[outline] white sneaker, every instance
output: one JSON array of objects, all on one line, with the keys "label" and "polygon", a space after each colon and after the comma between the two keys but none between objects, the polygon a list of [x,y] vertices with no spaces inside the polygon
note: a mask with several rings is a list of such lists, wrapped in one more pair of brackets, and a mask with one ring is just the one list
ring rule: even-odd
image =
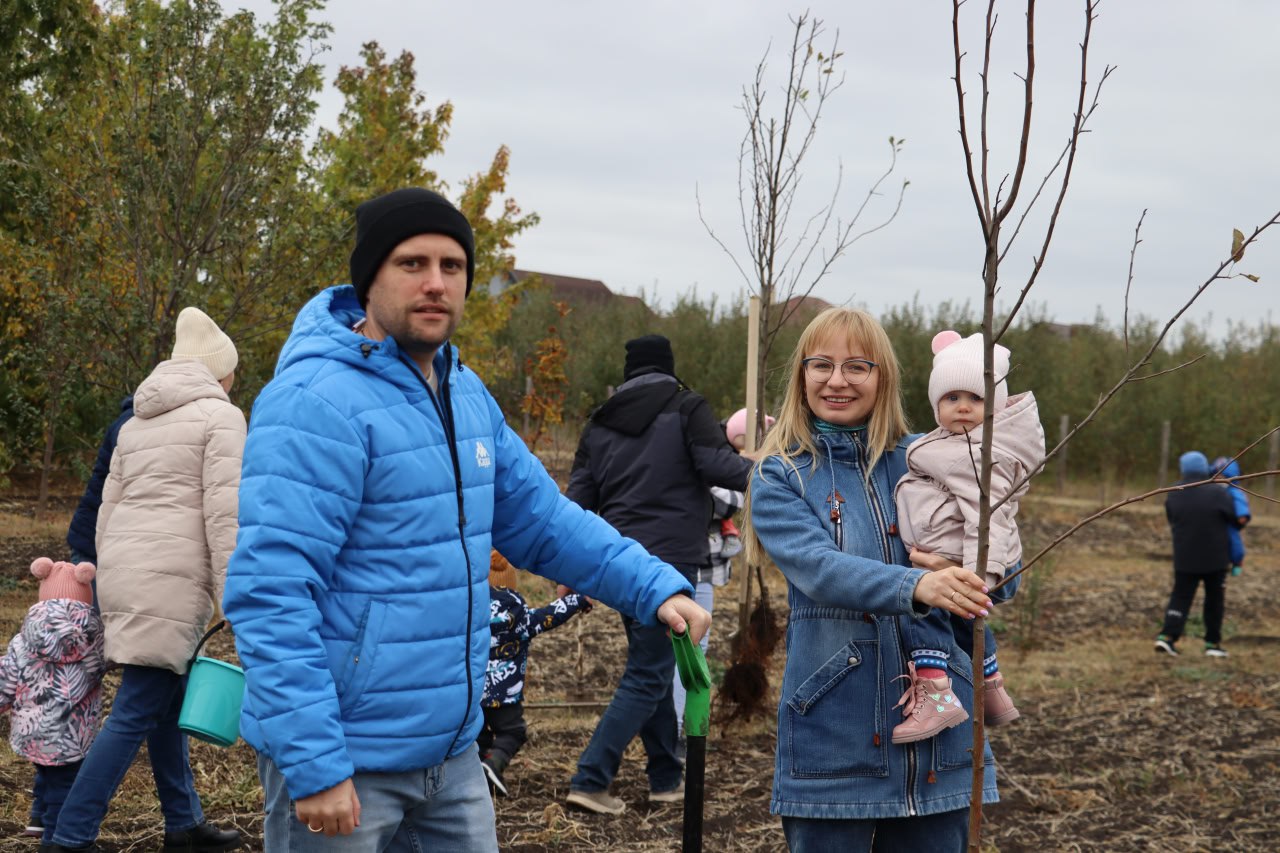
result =
[{"label": "white sneaker", "polygon": [[1227,651],[1217,644],[1206,644],[1205,651],[1206,656],[1214,658],[1226,658],[1229,656]]},{"label": "white sneaker", "polygon": [[682,780],[679,785],[674,789],[661,792],[651,791],[648,798],[650,802],[657,803],[681,803],[684,801],[685,789],[685,785]]},{"label": "white sneaker", "polygon": [[618,815],[624,812],[626,808],[625,802],[611,795],[606,791],[591,792],[576,790],[571,790],[565,801],[586,810],[600,814]]}]

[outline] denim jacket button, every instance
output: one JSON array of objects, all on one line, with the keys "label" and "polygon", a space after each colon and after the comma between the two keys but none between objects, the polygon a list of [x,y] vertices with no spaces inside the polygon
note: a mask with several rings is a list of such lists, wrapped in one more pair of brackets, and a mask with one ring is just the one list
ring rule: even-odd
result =
[{"label": "denim jacket button", "polygon": [[847,661],[849,665],[854,665],[858,662],[856,657],[849,657]]}]

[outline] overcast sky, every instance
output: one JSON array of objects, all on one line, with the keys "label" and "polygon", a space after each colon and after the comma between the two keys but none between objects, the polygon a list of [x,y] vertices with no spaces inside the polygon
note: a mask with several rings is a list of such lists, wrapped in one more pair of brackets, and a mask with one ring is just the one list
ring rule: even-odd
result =
[{"label": "overcast sky", "polygon": [[[696,190],[708,221],[744,261],[736,182],[738,147],[745,128],[740,95],[767,49],[775,92],[784,70],[792,15],[806,7],[759,0],[630,3],[331,0],[322,17],[334,25],[319,121],[333,127],[342,102],[330,84],[339,65],[358,65],[360,44],[376,39],[391,56],[410,50],[429,104],[452,100],[455,118],[445,153],[433,166],[458,191],[465,176],[484,169],[501,143],[512,149],[509,194],[543,221],[518,241],[519,268],[604,280],[615,292],[655,294],[664,305],[688,290],[729,300],[744,291],[744,279],[699,222]],[[1081,149],[1054,243],[1032,299],[1058,322],[1090,322],[1099,310],[1119,321],[1135,224],[1147,208],[1131,299],[1132,309],[1162,320],[1171,316],[1229,252],[1232,228],[1247,232],[1280,211],[1280,100],[1271,92],[1280,76],[1280,4],[1267,0],[1104,0],[1093,31],[1090,78],[1115,65]],[[900,214],[887,228],[859,242],[817,287],[816,296],[879,310],[918,297],[925,306],[948,300],[981,306],[981,239],[962,163],[952,71],[951,5],[940,0],[845,2],[809,6],[839,40],[846,83],[833,95],[804,169],[807,194],[797,202],[796,219],[819,209],[842,163],[845,183],[836,211],[850,217],[888,160],[888,136],[906,139],[888,195],[903,178],[911,181]],[[1042,0],[1037,13],[1037,87],[1027,199],[1066,141],[1075,102],[1083,2]],[[1225,332],[1227,321],[1280,323],[1280,229],[1279,225],[1250,250],[1239,270],[1262,276],[1258,285],[1239,279],[1215,283],[1186,316]],[[1020,112],[1025,4],[1004,2],[993,69],[993,172],[1010,170]],[[1004,295],[1022,286],[1043,227],[1026,232],[1004,265]],[[964,7],[970,37],[980,38],[979,2]],[[870,206],[863,222],[873,225],[892,208],[889,197]],[[266,0],[225,0],[270,15]],[[975,71],[982,45],[971,39],[966,69]]]}]

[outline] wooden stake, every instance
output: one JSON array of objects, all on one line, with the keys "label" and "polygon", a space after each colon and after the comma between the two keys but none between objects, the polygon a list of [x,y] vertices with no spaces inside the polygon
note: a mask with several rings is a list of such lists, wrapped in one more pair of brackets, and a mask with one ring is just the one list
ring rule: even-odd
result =
[{"label": "wooden stake", "polygon": [[[745,450],[749,453],[756,450],[758,442],[758,414],[757,381],[759,374],[759,353],[761,304],[759,296],[751,296],[749,303],[746,377],[746,398],[747,428],[745,436]],[[744,637],[749,616],[751,592],[752,566],[747,565],[744,572],[738,605],[738,623],[736,636]]]}]

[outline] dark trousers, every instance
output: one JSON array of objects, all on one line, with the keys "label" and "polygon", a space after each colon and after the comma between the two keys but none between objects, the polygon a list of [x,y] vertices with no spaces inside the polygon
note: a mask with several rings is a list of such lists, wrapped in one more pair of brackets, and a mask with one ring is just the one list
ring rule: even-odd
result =
[{"label": "dark trousers", "polygon": [[1188,614],[1193,603],[1198,585],[1203,579],[1205,590],[1203,609],[1204,638],[1207,643],[1217,644],[1221,642],[1221,631],[1225,610],[1225,592],[1227,575],[1225,571],[1201,575],[1174,573],[1174,583],[1161,633],[1175,641],[1182,635]]},{"label": "dark trousers", "polygon": [[[906,618],[899,620],[904,629],[911,659],[917,667],[930,666],[946,670],[950,657],[949,650],[953,641],[967,655],[972,657],[973,647],[973,623],[939,608],[932,608],[928,614],[920,619]],[[982,663],[984,675],[989,675],[997,671],[997,642],[988,622],[984,622],[984,657]]]},{"label": "dark trousers", "polygon": [[651,790],[661,792],[673,790],[680,784],[683,768],[676,754],[677,734],[672,685],[675,668],[674,650],[665,625],[646,625],[621,615],[628,642],[628,653],[624,671],[610,703],[579,760],[577,771],[570,781],[571,789],[590,792],[607,790],[614,779],[628,745],[638,734],[648,756],[647,771]]},{"label": "dark trousers", "polygon": [[527,740],[527,730],[523,712],[523,702],[483,708],[484,724],[476,742],[482,759],[487,759],[492,767],[500,774],[505,768]]},{"label": "dark trousers", "polygon": [[827,853],[832,850],[847,853],[898,853],[902,851],[929,851],[961,853],[967,848],[969,816],[967,808],[933,815],[898,818],[866,819],[818,819],[782,817],[782,825],[790,853]]},{"label": "dark trousers", "polygon": [[126,664],[108,719],[92,744],[61,813],[54,840],[64,847],[85,847],[94,841],[115,793],[144,741],[147,747],[166,832],[189,830],[205,820],[189,764],[187,736],[177,726],[187,679],[167,669]]},{"label": "dark trousers", "polygon": [[37,800],[32,814],[41,820],[43,831],[42,844],[51,842],[56,827],[59,814],[75,780],[82,762],[78,761],[71,764],[56,766],[35,765],[35,790],[37,794]]}]

